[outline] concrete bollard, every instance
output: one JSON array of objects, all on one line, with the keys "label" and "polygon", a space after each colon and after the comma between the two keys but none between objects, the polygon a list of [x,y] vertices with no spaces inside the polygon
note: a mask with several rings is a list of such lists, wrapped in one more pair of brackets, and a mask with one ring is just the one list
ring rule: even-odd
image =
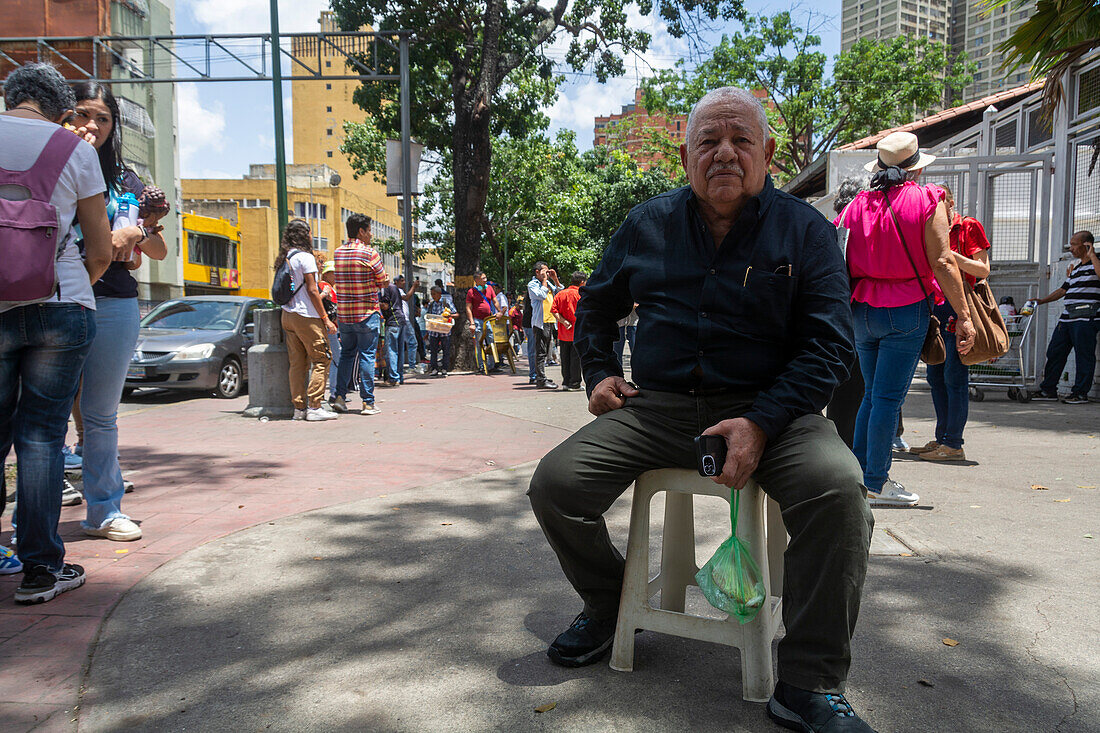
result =
[{"label": "concrete bollard", "polygon": [[242,415],[252,418],[268,417],[287,418],[293,414],[289,381],[289,362],[281,322],[282,309],[255,311],[256,342],[248,351],[248,373],[250,402]]}]

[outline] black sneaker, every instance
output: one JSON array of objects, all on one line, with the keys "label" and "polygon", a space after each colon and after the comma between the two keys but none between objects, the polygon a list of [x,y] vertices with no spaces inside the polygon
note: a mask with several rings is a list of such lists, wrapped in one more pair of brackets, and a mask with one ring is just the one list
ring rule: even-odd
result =
[{"label": "black sneaker", "polygon": [[818,733],[824,731],[831,733],[875,733],[874,729],[856,715],[854,711],[843,695],[835,694],[814,693],[796,688],[779,681],[771,698],[766,705],[767,716],[782,727],[806,733]]},{"label": "black sneaker", "polygon": [[60,594],[83,585],[86,579],[85,571],[81,566],[73,564],[64,564],[62,570],[55,575],[42,566],[36,566],[26,571],[22,582],[14,594],[15,602],[19,604],[45,603]]},{"label": "black sneaker", "polygon": [[1050,401],[1055,402],[1059,400],[1057,394],[1052,394],[1044,392],[1040,390],[1030,392],[1030,397],[1031,401]]},{"label": "black sneaker", "polygon": [[609,652],[613,642],[616,624],[616,618],[600,621],[592,619],[582,612],[574,620],[570,627],[559,635],[549,647],[547,653],[551,661],[560,666],[571,667],[579,667],[597,662]]},{"label": "black sneaker", "polygon": [[1088,397],[1083,395],[1071,394],[1063,400],[1063,404],[1074,405],[1087,404],[1089,401]]}]

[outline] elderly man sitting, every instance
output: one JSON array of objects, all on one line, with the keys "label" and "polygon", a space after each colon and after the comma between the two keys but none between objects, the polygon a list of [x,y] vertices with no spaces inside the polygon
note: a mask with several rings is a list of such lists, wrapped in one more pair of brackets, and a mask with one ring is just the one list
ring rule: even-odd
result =
[{"label": "elderly man sitting", "polygon": [[[775,149],[761,104],[747,91],[724,87],[707,94],[693,109],[680,153],[690,186],[658,196],[634,208],[612,239],[579,302],[576,341],[595,419],[548,454],[536,470],[528,492],[535,514],[571,583],[584,601],[584,610],[547,650],[552,661],[563,666],[584,666],[604,657],[612,644],[625,560],[611,542],[602,516],[638,475],[654,468],[695,466],[693,439],[701,433],[724,436],[729,451],[719,482],[739,490],[751,476],[778,502],[791,541],[786,552],[783,613],[786,635],[778,645],[778,683],[766,711],[780,725],[802,731],[871,731],[843,698],[873,523],[859,464],[821,411],[854,359],[848,277],[834,227],[806,203],[775,189],[767,171]],[[618,322],[636,303],[639,320],[632,383],[626,382],[614,349]]]}]

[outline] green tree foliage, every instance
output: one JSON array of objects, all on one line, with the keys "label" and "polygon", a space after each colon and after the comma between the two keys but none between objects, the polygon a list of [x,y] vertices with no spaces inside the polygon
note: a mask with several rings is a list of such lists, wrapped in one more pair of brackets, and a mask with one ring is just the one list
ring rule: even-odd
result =
[{"label": "green tree foliage", "polygon": [[917,112],[943,102],[946,87],[960,89],[971,81],[964,57],[949,62],[946,45],[923,39],[900,38],[879,42],[862,40],[835,59],[833,79],[826,76],[827,56],[820,51],[821,39],[811,28],[797,25],[788,11],[769,16],[750,17],[743,22],[743,30],[723,37],[710,56],[690,71],[682,60],[675,69],[663,71],[644,83],[644,103],[649,111],[685,112],[708,91],[721,86],[736,86],[760,91],[778,148],[774,162],[783,179],[792,177],[837,143],[849,142],[887,127],[911,122]]},{"label": "green tree foliage", "polygon": [[1027,10],[1031,12],[1027,20],[1005,41],[998,46],[998,51],[1005,54],[1005,68],[1015,69],[1025,65],[1029,66],[1034,81],[1045,77],[1043,100],[1044,114],[1051,115],[1064,96],[1061,80],[1062,76],[1088,53],[1100,46],[1100,4],[1095,0],[993,0],[987,4],[988,13]]},{"label": "green tree foliage", "polygon": [[[541,134],[518,139],[505,136],[495,139],[480,265],[494,282],[505,283],[504,269],[507,265],[509,289],[519,291],[526,284],[535,261],[546,260],[564,277],[576,270],[592,272],[611,236],[633,206],[674,187],[678,184],[658,169],[643,171],[636,162],[623,152],[600,147],[582,154],[576,148],[574,134],[562,131],[552,140]],[[445,168],[427,188],[422,199],[421,216],[428,223],[421,233],[421,241],[432,245],[445,260],[453,251],[454,244],[452,199]]]},{"label": "green tree foliage", "polygon": [[[590,68],[600,81],[624,72],[623,55],[644,51],[650,40],[648,33],[634,29],[628,21],[628,11],[635,7],[644,14],[657,13],[676,38],[694,33],[697,23],[741,14],[741,0],[554,0],[553,4],[540,5],[538,0],[455,0],[443,3],[437,0],[332,0],[332,6],[343,29],[371,26],[381,31],[407,29],[417,31],[417,42],[412,45],[413,135],[430,149],[445,152],[451,176],[456,282],[463,286],[478,265],[486,223],[484,214],[488,196],[493,138],[502,135],[519,141],[542,127],[541,109],[553,99],[557,85],[546,50],[559,39],[569,39],[567,62],[574,69]],[[355,98],[386,136],[396,137],[399,127],[396,85],[370,84],[358,89]],[[396,69],[396,53],[381,61],[389,69]]]},{"label": "green tree foliage", "polygon": [[833,72],[833,85],[836,92],[835,119],[838,125],[837,142],[847,143],[876,133],[880,130],[911,123],[916,114],[925,114],[942,105],[955,106],[963,102],[958,93],[972,81],[973,64],[968,64],[964,55],[952,57],[946,44],[923,38],[900,37],[877,42],[864,38],[836,57]]}]

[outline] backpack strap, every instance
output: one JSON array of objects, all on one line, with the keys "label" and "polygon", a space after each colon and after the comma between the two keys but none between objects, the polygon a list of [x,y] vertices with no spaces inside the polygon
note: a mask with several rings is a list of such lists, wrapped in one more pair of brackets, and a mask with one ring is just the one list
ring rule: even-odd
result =
[{"label": "backpack strap", "polygon": [[9,184],[19,185],[28,189],[33,200],[49,203],[63,171],[76,147],[81,141],[79,137],[65,128],[58,127],[49,139],[33,165],[25,171],[13,171],[0,169],[0,185]]}]

